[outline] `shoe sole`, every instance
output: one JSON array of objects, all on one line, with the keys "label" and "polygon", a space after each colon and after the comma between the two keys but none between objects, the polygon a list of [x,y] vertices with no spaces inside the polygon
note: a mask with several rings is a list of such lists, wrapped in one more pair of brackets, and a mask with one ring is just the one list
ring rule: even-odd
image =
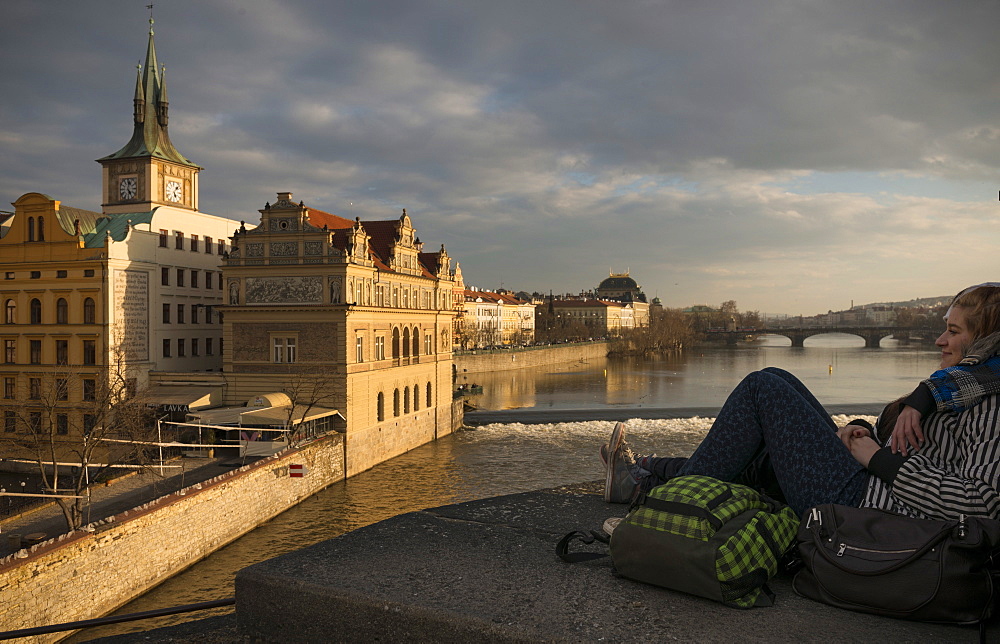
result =
[{"label": "shoe sole", "polygon": [[619,421],[615,426],[608,443],[607,448],[608,459],[606,463],[606,478],[604,494],[604,499],[606,503],[612,503],[611,494],[616,461],[618,457],[618,449],[623,441],[625,432],[625,424]]}]

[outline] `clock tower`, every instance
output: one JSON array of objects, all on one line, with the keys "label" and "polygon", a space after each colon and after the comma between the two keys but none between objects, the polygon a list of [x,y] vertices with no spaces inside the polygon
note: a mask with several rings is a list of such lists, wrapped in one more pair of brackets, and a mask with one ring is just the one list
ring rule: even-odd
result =
[{"label": "clock tower", "polygon": [[130,141],[117,152],[97,160],[103,166],[102,206],[105,214],[148,211],[158,206],[166,206],[194,211],[198,211],[198,173],[203,169],[179,153],[170,141],[168,134],[168,102],[164,68],[158,68],[152,29],[153,20],[151,18],[145,64],[138,67],[133,110],[134,131]]}]

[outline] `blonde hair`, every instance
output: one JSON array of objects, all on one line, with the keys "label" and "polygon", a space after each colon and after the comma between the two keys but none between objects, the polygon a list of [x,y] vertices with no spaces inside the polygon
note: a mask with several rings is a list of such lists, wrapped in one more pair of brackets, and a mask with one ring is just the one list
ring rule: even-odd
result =
[{"label": "blonde hair", "polygon": [[964,310],[966,323],[973,341],[977,340],[996,332],[1000,331],[1000,284],[991,283],[968,288],[956,295],[948,309],[959,306]]}]

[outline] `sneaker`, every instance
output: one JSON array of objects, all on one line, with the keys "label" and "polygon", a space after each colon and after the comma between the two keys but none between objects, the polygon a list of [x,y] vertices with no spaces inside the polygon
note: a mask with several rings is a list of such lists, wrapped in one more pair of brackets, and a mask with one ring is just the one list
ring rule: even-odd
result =
[{"label": "sneaker", "polygon": [[603,454],[602,460],[607,464],[607,455],[612,454],[617,450],[624,440],[625,436],[625,424],[619,421],[616,424],[612,432]]},{"label": "sneaker", "polygon": [[635,455],[625,442],[621,441],[617,449],[610,454],[606,461],[606,481],[604,493],[604,500],[609,503],[629,503],[634,499],[639,489],[639,480],[646,473],[637,465]]}]

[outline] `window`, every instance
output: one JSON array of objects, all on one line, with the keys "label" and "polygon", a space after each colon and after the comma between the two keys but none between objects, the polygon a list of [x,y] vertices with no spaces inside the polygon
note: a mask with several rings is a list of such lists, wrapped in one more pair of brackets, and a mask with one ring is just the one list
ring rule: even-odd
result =
[{"label": "window", "polygon": [[84,277],[94,277],[95,273],[94,269],[85,269],[84,272]]},{"label": "window", "polygon": [[56,339],[56,364],[61,365],[68,365],[68,340],[62,339]]},{"label": "window", "polygon": [[5,355],[5,362],[12,364],[16,362],[16,340],[12,339],[4,339]]},{"label": "window", "polygon": [[205,324],[212,324],[213,316],[213,305],[205,305]]},{"label": "window", "polygon": [[296,362],[296,345],[297,339],[293,337],[276,337],[272,338],[273,354],[273,362],[278,363],[292,363]]},{"label": "window", "polygon": [[62,401],[68,400],[68,395],[69,387],[68,380],[64,378],[58,378],[55,380],[56,388],[56,396],[57,400]]},{"label": "window", "polygon": [[395,389],[393,395],[393,409],[394,417],[398,417],[400,414],[400,394],[398,389]]},{"label": "window", "polygon": [[363,351],[363,337],[359,336],[356,339],[356,362],[361,364],[364,360]]},{"label": "window", "polygon": [[83,414],[83,431],[84,435],[88,435],[95,429],[96,425],[96,417],[92,414]]},{"label": "window", "polygon": [[30,216],[27,221],[28,229],[28,241],[31,242],[35,241],[35,235],[34,218]]},{"label": "window", "polygon": [[191,355],[195,357],[200,356],[199,347],[199,339],[195,338],[191,340]]},{"label": "window", "polygon": [[213,289],[212,282],[213,273],[209,271],[206,271],[205,276],[205,289]]},{"label": "window", "polygon": [[161,285],[165,286],[169,286],[169,268],[165,267],[161,267]]},{"label": "window", "polygon": [[384,393],[380,391],[377,396],[377,420],[380,422],[385,420],[385,406]]},{"label": "window", "polygon": [[433,354],[433,334],[425,334],[424,351],[424,355],[429,355]]},{"label": "window", "polygon": [[15,396],[16,378],[12,377],[4,377],[4,399],[13,399]]},{"label": "window", "polygon": [[30,318],[30,323],[34,325],[42,324],[42,306],[40,300],[34,297],[30,302],[29,310]]},{"label": "window", "polygon": [[163,303],[162,306],[162,321],[164,324],[168,324],[171,322],[170,315],[170,311],[171,305],[168,303]]},{"label": "window", "polygon": [[190,243],[190,250],[193,252],[198,252],[198,245],[199,239],[198,235],[191,234]]},{"label": "window", "polygon": [[29,379],[29,398],[33,400],[41,399],[41,378],[33,377]]},{"label": "window", "polygon": [[83,365],[96,365],[96,340],[83,340]]},{"label": "window", "polygon": [[192,268],[190,278],[191,276],[190,285],[193,288],[198,288],[199,284],[199,271],[193,269]]},{"label": "window", "polygon": [[42,344],[41,340],[29,340],[30,354],[30,364],[41,364]]},{"label": "window", "polygon": [[38,241],[45,241],[44,230],[44,217],[40,216],[38,219]]},{"label": "window", "polygon": [[56,277],[59,278],[67,278],[68,274],[69,273],[65,270],[57,270],[56,273]]},{"label": "window", "polygon": [[177,274],[176,285],[179,287],[185,287],[185,273],[184,269],[177,268]]},{"label": "window", "polygon": [[34,433],[38,433],[41,431],[42,421],[42,415],[40,411],[29,411],[29,430]]},{"label": "window", "polygon": [[433,406],[432,387],[430,382],[428,381],[426,388],[426,407],[430,408]]},{"label": "window", "polygon": [[419,386],[414,384],[413,389],[413,410],[418,411],[420,407],[419,396]]},{"label": "window", "polygon": [[374,360],[385,360],[385,338],[380,336],[375,338],[375,353]]},{"label": "window", "polygon": [[186,321],[184,320],[185,314],[185,304],[177,304],[177,314],[178,324],[182,324]]},{"label": "window", "polygon": [[14,299],[8,299],[5,303],[5,322],[8,324],[12,324],[16,323],[16,305]]},{"label": "window", "polygon": [[11,280],[15,279],[15,273],[13,272],[5,272],[5,279],[7,280]]},{"label": "window", "polygon": [[179,231],[175,231],[175,248],[178,249],[183,250],[184,246],[184,233]]},{"label": "window", "polygon": [[403,387],[403,413],[406,414],[410,413],[410,391],[408,387]]},{"label": "window", "polygon": [[185,339],[177,339],[177,357],[186,357],[186,344]]},{"label": "window", "polygon": [[168,238],[169,234],[168,230],[160,229],[159,232],[159,246],[163,248],[168,248]]},{"label": "window", "polygon": [[63,298],[59,298],[56,303],[56,320],[57,324],[68,324],[68,302]]},{"label": "window", "polygon": [[213,251],[212,246],[213,241],[211,237],[206,236],[204,237],[205,247],[205,253],[210,255]]},{"label": "window", "polygon": [[213,338],[206,338],[205,347],[206,355],[210,356],[214,355],[213,350]]},{"label": "window", "polygon": [[57,434],[62,435],[68,435],[68,414],[56,414],[56,430]]},{"label": "window", "polygon": [[16,412],[7,409],[4,413],[4,431],[8,433],[16,432],[16,428],[17,422]]},{"label": "window", "polygon": [[192,305],[191,310],[191,324],[198,324],[198,315],[199,305]]},{"label": "window", "polygon": [[30,274],[30,279],[40,279],[41,277],[41,271],[31,271]]},{"label": "window", "polygon": [[82,379],[83,391],[83,401],[92,401],[96,400],[96,380],[92,379]]},{"label": "window", "polygon": [[171,339],[164,339],[162,342],[162,357],[167,358],[171,357]]},{"label": "window", "polygon": [[96,319],[96,308],[94,300],[88,297],[84,300],[83,313],[83,324],[94,324]]},{"label": "window", "polygon": [[225,244],[223,240],[219,240],[217,244],[217,254],[221,256],[222,255],[224,255],[225,251]]}]

